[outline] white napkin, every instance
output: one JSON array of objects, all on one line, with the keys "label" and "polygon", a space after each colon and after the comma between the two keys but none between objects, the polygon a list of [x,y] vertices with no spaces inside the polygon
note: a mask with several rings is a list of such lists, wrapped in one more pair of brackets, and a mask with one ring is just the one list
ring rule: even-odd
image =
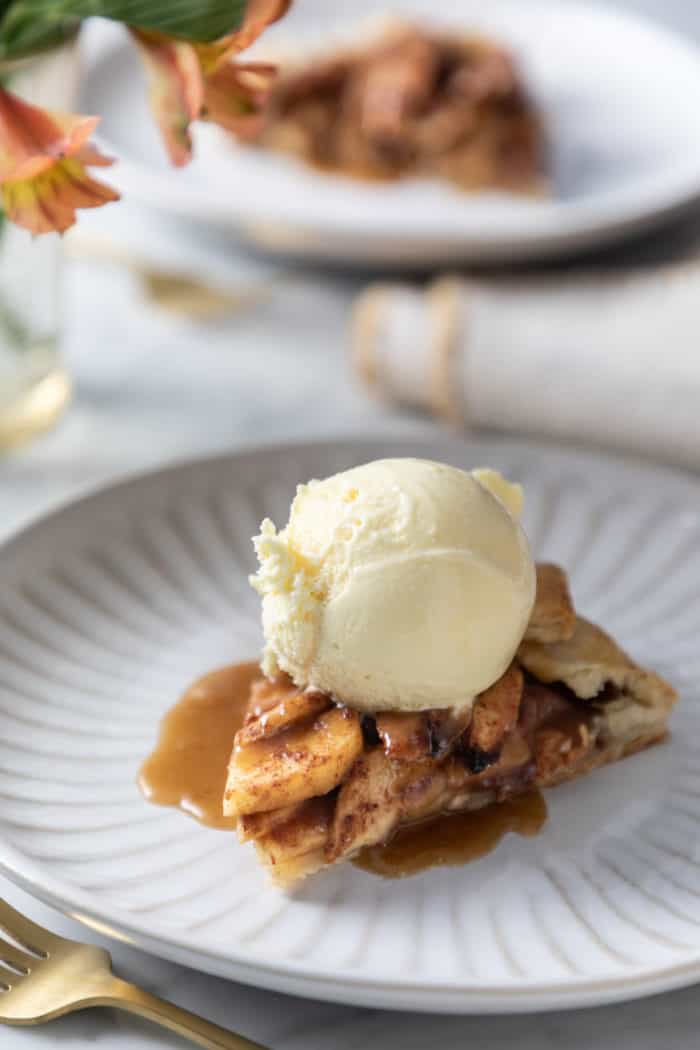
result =
[{"label": "white napkin", "polygon": [[372,285],[354,307],[353,344],[356,366],[375,391],[396,402],[419,406],[447,419],[473,425],[569,439],[638,452],[693,467],[700,467],[700,260],[661,267],[512,278],[441,278],[424,290],[407,285]]}]

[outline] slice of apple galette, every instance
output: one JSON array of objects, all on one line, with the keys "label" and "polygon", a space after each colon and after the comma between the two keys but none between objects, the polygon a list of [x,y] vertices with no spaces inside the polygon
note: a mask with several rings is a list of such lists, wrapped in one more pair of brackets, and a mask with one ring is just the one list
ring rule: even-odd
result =
[{"label": "slice of apple galette", "polygon": [[298,689],[285,673],[254,683],[244,724],[236,735],[224,800],[224,813],[237,818],[239,838],[254,842],[259,858],[277,884],[288,885],[324,867],[354,857],[362,848],[387,841],[400,827],[445,813],[476,809],[575,778],[663,740],[676,693],[661,677],[636,665],[603,630],[576,614],[564,572],[553,564],[536,565],[536,595],[524,637],[512,662],[498,680],[479,694],[471,706],[409,711],[382,710],[371,713],[336,702],[331,694],[317,689]]}]

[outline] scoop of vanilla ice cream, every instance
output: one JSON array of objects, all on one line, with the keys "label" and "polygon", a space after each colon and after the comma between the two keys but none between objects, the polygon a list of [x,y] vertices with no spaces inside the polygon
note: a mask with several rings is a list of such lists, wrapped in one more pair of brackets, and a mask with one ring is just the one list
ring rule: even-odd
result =
[{"label": "scoop of vanilla ice cream", "polygon": [[527,541],[516,517],[522,502],[522,491],[492,471],[470,473],[439,463],[413,459],[390,459],[374,462],[298,487],[287,526],[280,532],[266,519],[254,543],[261,567],[250,581],[261,596],[265,648],[262,668],[269,676],[284,669],[298,685],[325,690],[347,705],[366,711],[390,710],[405,711],[463,706],[498,679],[510,663],[527,626],[535,595],[535,572]]}]

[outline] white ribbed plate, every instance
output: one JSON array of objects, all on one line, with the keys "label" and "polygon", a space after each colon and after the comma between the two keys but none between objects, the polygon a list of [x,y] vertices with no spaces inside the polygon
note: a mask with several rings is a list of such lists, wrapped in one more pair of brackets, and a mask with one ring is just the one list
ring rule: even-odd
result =
[{"label": "white ribbed plate", "polygon": [[[648,467],[509,441],[436,442],[361,442],[268,449],[182,466],[112,487],[55,513],[5,544],[0,561],[0,870],[44,899],[102,932],[211,972],[297,994],[366,1005],[460,1012],[542,1009],[625,999],[700,979],[700,506],[697,480]],[[347,865],[311,880],[292,898],[266,885],[250,847],[238,845],[234,836],[204,829],[177,812],[148,806],[135,788],[136,771],[155,739],[159,718],[195,676],[229,660],[254,656],[260,643],[257,600],[245,582],[253,562],[250,538],[264,514],[282,523],[296,482],[381,456],[416,454],[469,466],[489,463],[526,484],[526,524],[537,554],[568,566],[579,609],[610,628],[635,656],[662,671],[683,691],[670,743],[548,794],[549,821],[536,839],[508,836],[492,855],[464,868],[435,870],[398,882],[385,881]]]}]

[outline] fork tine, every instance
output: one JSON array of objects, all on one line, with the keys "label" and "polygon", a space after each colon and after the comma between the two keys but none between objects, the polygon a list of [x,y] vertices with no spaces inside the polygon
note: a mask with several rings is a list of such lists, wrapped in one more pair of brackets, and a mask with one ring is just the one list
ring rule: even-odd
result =
[{"label": "fork tine", "polygon": [[42,927],[32,922],[16,911],[4,900],[0,899],[0,931],[3,931],[25,948],[39,956],[45,956],[50,949],[61,943],[61,938],[57,937]]},{"label": "fork tine", "polygon": [[[37,965],[38,960],[32,956],[24,952],[10,944],[0,937],[0,968],[6,965],[9,970],[14,968],[22,972],[23,975],[27,975],[31,970],[33,965]],[[0,980],[2,980],[2,972],[0,969]],[[14,972],[10,974],[14,977],[17,976]]]}]

